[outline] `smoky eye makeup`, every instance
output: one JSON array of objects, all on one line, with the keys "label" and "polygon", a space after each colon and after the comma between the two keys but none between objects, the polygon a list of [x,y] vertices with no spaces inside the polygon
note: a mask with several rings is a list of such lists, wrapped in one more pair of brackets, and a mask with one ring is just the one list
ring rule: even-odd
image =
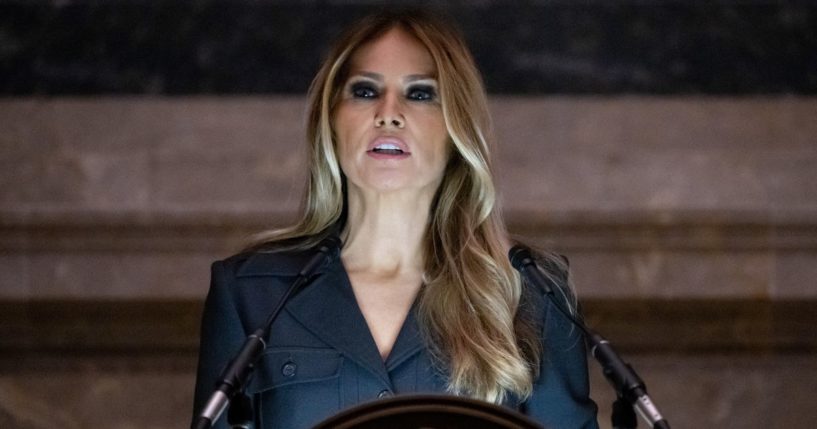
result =
[{"label": "smoky eye makeup", "polygon": [[379,94],[379,87],[376,83],[364,78],[359,78],[355,79],[353,78],[347,85],[346,93],[351,98],[365,99],[372,98],[376,98]]},{"label": "smoky eye makeup", "polygon": [[[363,100],[380,98],[385,90],[382,83],[365,75],[358,75],[350,78],[345,86],[344,92],[346,98]],[[403,96],[406,100],[416,102],[434,102],[438,101],[438,92],[436,80],[427,78],[417,79],[412,77],[404,85]]]},{"label": "smoky eye makeup", "polygon": [[436,101],[437,97],[437,90],[435,85],[431,84],[422,84],[418,83],[410,85],[409,86],[406,91],[406,97],[411,100],[416,101]]}]

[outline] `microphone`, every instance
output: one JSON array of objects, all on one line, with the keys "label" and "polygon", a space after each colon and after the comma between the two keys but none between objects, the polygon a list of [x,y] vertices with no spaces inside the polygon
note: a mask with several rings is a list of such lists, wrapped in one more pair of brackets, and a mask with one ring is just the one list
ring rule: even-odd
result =
[{"label": "microphone", "polygon": [[[296,278],[278,302],[263,325],[247,337],[242,347],[219,377],[216,383],[216,388],[205,405],[201,413],[192,423],[191,429],[204,429],[211,428],[237,393],[241,392],[252,373],[255,363],[261,355],[266,347],[264,339],[267,335],[272,324],[288,300],[308,284],[314,273],[323,266],[330,263],[338,256],[342,242],[334,233],[319,243],[316,251],[299,272]],[[242,409],[247,406],[242,400]]]},{"label": "microphone", "polygon": [[548,297],[557,309],[561,313],[585,334],[586,339],[590,346],[591,354],[601,364],[605,377],[615,390],[618,396],[623,398],[629,402],[643,419],[654,429],[670,429],[669,423],[664,419],[647,394],[646,386],[631,366],[623,361],[607,340],[600,335],[588,329],[581,320],[574,317],[555,296],[552,285],[553,281],[546,276],[539,268],[529,248],[518,244],[510,249],[509,256],[512,266],[516,269],[531,283],[540,289],[542,293]]},{"label": "microphone", "polygon": [[593,333],[589,341],[591,345],[591,353],[602,366],[604,375],[619,395],[633,405],[640,416],[654,429],[669,429],[669,424],[662,416],[648,395],[645,384],[637,374],[630,364],[624,362],[608,341],[598,334]]}]

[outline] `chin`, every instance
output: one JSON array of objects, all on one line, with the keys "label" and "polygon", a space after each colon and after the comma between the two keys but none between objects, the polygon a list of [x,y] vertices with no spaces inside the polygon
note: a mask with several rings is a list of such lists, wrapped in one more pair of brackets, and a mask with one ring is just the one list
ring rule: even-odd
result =
[{"label": "chin", "polygon": [[368,174],[363,177],[361,185],[365,188],[377,191],[395,191],[412,188],[416,185],[416,179],[410,173],[403,171],[390,171],[386,172],[380,171],[373,174]]},{"label": "chin", "polygon": [[374,184],[370,185],[369,188],[375,191],[382,192],[395,192],[412,189],[412,186],[402,181],[387,181],[385,182],[381,182]]},{"label": "chin", "polygon": [[439,185],[442,179],[433,180],[415,173],[391,171],[389,172],[378,172],[382,174],[369,174],[361,178],[360,182],[357,184],[360,188],[380,193],[404,192],[402,191],[423,193],[430,187],[436,189]]}]

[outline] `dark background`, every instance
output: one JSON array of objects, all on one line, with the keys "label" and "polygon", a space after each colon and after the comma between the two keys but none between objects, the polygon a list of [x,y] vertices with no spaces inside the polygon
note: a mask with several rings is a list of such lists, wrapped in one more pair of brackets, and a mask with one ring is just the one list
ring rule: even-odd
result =
[{"label": "dark background", "polygon": [[[466,2],[415,2],[435,9],[458,22],[470,43],[491,93],[512,94],[817,94],[817,5],[813,2],[736,1],[702,2],[634,1],[566,1],[512,2],[484,1],[465,6]],[[366,13],[388,7],[387,2],[367,2],[173,1],[126,0],[122,1],[0,2],[0,95],[171,94],[295,94],[304,93],[327,46],[345,24]]]}]

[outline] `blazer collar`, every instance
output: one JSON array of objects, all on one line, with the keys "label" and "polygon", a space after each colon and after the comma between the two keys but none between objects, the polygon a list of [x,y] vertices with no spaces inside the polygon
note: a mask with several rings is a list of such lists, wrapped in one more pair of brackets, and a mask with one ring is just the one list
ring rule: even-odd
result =
[{"label": "blazer collar", "polygon": [[359,308],[347,274],[341,261],[337,259],[330,265],[286,305],[286,310],[306,328],[323,341],[340,351],[346,356],[379,378],[388,385],[392,385],[388,372],[418,352],[423,348],[423,341],[417,326],[414,307],[410,310],[387,360],[383,362],[364,317]]},{"label": "blazer collar", "polygon": [[[315,252],[305,251],[294,251],[292,252],[259,252],[248,254],[244,263],[240,265],[236,274],[237,277],[271,276],[296,276],[299,272],[308,262]],[[332,268],[333,263],[325,263],[315,271],[316,275],[324,273]]]}]

